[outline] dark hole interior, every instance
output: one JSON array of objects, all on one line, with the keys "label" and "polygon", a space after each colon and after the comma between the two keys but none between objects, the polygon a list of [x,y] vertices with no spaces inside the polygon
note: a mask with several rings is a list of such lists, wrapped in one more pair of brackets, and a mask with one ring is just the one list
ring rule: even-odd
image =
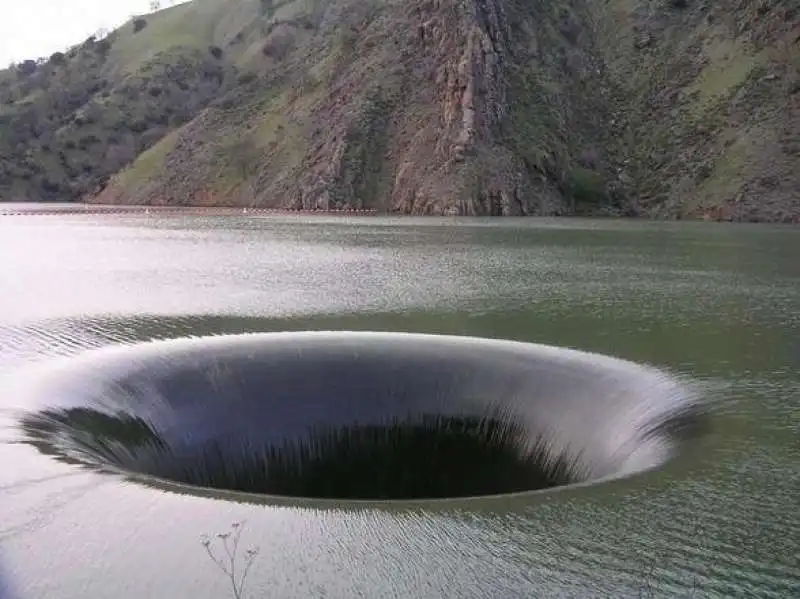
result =
[{"label": "dark hole interior", "polygon": [[[85,463],[108,464],[196,486],[271,495],[339,499],[413,499],[478,496],[544,489],[580,480],[576,458],[554,453],[543,437],[531,438],[524,427],[508,415],[494,414],[483,417],[428,414],[379,424],[311,428],[305,438],[260,446],[215,442],[201,445],[189,454],[176,452],[144,421],[126,414],[110,415],[83,407],[28,416],[22,423],[29,439],[44,451],[69,456]],[[64,438],[71,440],[71,451],[63,452]],[[59,439],[62,451],[55,451],[54,440]]]}]

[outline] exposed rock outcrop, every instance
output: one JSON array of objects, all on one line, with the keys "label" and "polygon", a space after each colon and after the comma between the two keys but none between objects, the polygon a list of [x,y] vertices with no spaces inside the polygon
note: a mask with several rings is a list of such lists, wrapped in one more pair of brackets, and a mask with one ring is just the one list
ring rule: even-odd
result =
[{"label": "exposed rock outcrop", "polygon": [[[511,215],[604,214],[751,220],[791,221],[800,219],[800,65],[800,12],[789,0],[686,2],[555,0],[360,0],[241,2],[234,7],[219,0],[199,0],[151,16],[149,26],[135,34],[141,45],[179,10],[181,27],[193,19],[208,19],[190,29],[215,33],[199,42],[210,54],[187,49],[185,41],[142,58],[131,68],[131,32],[117,33],[104,73],[112,99],[139,80],[149,104],[170,106],[176,94],[152,91],[154,73],[168,73],[173,64],[204,64],[199,73],[215,67],[220,74],[210,96],[207,78],[187,81],[188,90],[201,89],[185,122],[165,121],[133,145],[137,159],[111,179],[99,195],[92,186],[70,184],[79,197],[102,203],[254,206],[304,208],[369,208],[408,214]],[[6,164],[6,179],[0,171],[0,190],[38,189],[13,173],[29,158]],[[113,53],[118,43],[130,54]],[[170,81],[155,86],[170,89]]]}]

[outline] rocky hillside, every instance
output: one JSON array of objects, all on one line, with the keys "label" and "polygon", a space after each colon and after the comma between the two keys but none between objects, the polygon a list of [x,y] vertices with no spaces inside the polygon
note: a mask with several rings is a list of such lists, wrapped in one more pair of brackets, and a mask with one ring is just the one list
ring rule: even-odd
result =
[{"label": "rocky hillside", "polygon": [[761,221],[800,222],[800,11],[795,0],[198,0],[133,20],[104,39],[90,39],[67,52],[0,72],[0,198],[14,200],[75,200],[127,204],[223,205],[312,208],[359,207],[414,214],[609,214]]}]

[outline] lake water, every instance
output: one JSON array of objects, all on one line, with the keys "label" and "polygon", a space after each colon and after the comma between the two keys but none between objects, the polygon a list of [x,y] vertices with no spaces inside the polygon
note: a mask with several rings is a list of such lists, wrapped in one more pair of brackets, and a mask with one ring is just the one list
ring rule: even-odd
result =
[{"label": "lake water", "polygon": [[[233,597],[230,583],[205,554],[200,535],[226,532],[234,521],[245,521],[241,543],[259,548],[248,577],[247,597],[785,597],[800,596],[800,231],[791,227],[589,220],[198,216],[64,214],[0,217],[0,423],[0,595],[1,599],[116,597]],[[273,503],[193,491],[177,492],[59,462],[18,441],[14,418],[25,382],[100,347],[192,336],[295,330],[403,331],[509,339],[586,350],[646,364],[698,384],[712,403],[709,432],[663,466],[612,482],[498,499],[380,506]]]}]

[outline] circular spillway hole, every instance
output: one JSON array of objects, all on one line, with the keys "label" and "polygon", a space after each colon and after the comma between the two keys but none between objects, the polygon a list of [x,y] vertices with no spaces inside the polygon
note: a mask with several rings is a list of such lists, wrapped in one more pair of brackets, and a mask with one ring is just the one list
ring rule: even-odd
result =
[{"label": "circular spillway hole", "polygon": [[20,429],[26,441],[57,458],[95,467],[117,469],[192,486],[280,496],[327,499],[404,500],[483,496],[539,490],[630,473],[660,464],[675,450],[676,432],[692,426],[695,405],[686,386],[659,371],[612,358],[546,346],[469,338],[403,334],[339,333],[277,333],[166,341],[94,352],[66,363],[32,386],[36,407],[20,416]]}]

